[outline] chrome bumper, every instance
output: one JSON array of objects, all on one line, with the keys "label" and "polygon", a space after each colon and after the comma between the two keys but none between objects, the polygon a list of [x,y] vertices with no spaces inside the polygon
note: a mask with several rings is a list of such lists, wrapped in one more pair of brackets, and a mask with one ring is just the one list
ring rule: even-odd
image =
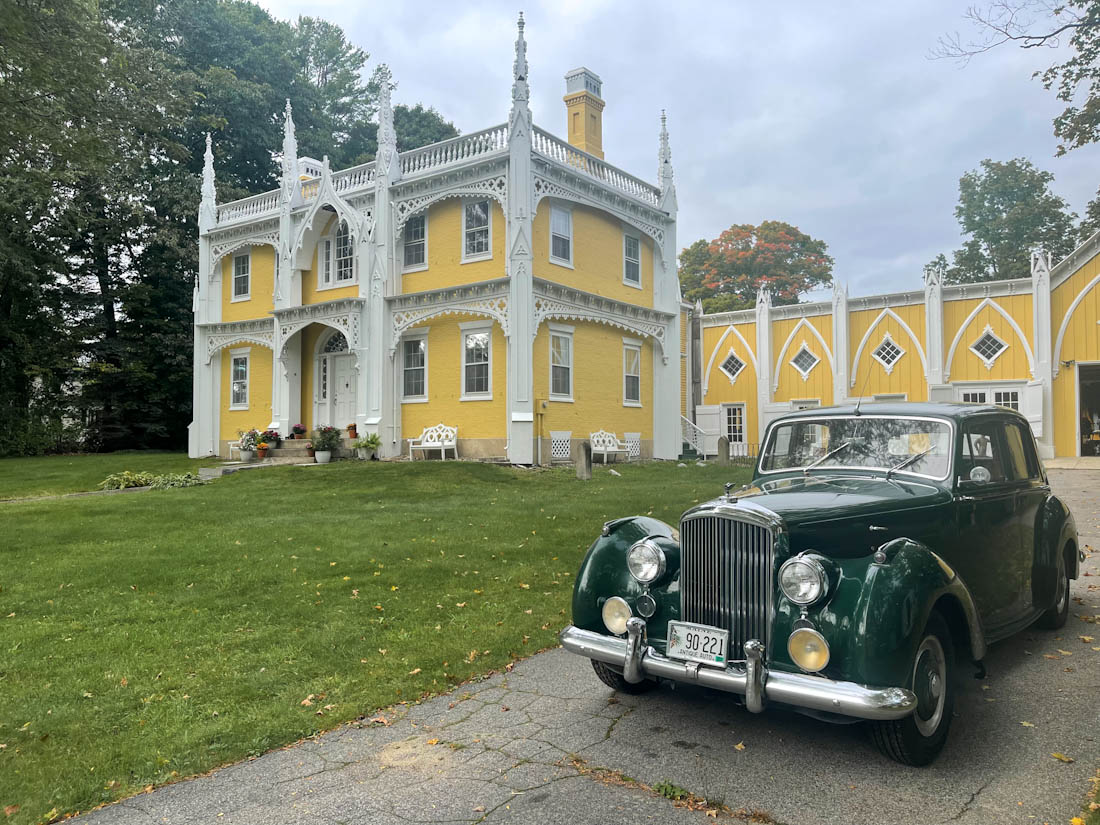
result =
[{"label": "chrome bumper", "polygon": [[768,671],[763,661],[763,645],[757,640],[745,642],[746,661],[732,663],[723,669],[669,659],[643,643],[644,621],[633,616],[628,622],[626,639],[601,634],[569,626],[560,633],[560,640],[565,649],[582,656],[622,668],[625,680],[635,683],[649,677],[685,682],[743,695],[748,709],[753,712],[762,712],[767,701],[869,720],[887,720],[905,718],[916,708],[917,700],[911,691],[896,687],[874,688],[851,682],[840,682],[817,676]]}]

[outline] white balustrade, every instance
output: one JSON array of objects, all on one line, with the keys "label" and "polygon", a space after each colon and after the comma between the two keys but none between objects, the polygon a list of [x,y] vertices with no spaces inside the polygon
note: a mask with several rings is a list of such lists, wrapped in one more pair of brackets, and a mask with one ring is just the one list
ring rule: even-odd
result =
[{"label": "white balustrade", "polygon": [[536,153],[590,176],[642,201],[655,205],[660,202],[660,189],[609,164],[536,127],[533,132],[533,148]]},{"label": "white balustrade", "polygon": [[496,152],[506,150],[508,134],[506,125],[502,125],[454,138],[404,153],[400,155],[401,171],[404,176],[415,175]]},{"label": "white balustrade", "polygon": [[221,205],[217,207],[217,221],[219,225],[255,217],[277,211],[278,205],[279,192],[277,190],[272,192],[264,193]]}]

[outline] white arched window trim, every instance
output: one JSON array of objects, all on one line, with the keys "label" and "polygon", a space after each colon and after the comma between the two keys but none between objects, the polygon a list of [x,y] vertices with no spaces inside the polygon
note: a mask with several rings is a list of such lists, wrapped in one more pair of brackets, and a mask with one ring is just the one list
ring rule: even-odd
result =
[{"label": "white arched window trim", "polygon": [[327,234],[321,237],[318,242],[317,273],[317,287],[318,291],[354,285],[358,282],[354,248],[354,239],[347,221],[338,215]]}]

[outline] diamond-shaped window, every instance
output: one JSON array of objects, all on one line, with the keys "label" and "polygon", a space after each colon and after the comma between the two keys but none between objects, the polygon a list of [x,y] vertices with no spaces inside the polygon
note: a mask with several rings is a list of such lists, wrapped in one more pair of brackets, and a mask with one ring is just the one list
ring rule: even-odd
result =
[{"label": "diamond-shaped window", "polygon": [[720,368],[728,377],[733,382],[745,366],[744,362],[736,356],[731,349],[725,360],[721,363]]},{"label": "diamond-shaped window", "polygon": [[970,346],[970,350],[982,360],[987,369],[991,369],[994,362],[1009,346],[1002,340],[987,326],[982,335]]},{"label": "diamond-shaped window", "polygon": [[872,356],[882,364],[887,374],[891,373],[894,366],[900,358],[904,355],[904,351],[893,341],[891,337],[887,334],[877,348],[872,352]]},{"label": "diamond-shaped window", "polygon": [[808,349],[807,345],[804,343],[799,351],[790,362],[799,372],[805,380],[816,365],[820,359]]}]

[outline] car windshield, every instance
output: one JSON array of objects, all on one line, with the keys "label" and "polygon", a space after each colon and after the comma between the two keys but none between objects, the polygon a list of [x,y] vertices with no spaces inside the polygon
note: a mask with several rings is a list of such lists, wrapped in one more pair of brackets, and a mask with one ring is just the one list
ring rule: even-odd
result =
[{"label": "car windshield", "polygon": [[760,461],[760,471],[765,472],[796,470],[811,471],[837,468],[891,470],[902,473],[912,473],[939,479],[946,478],[950,469],[951,449],[951,432],[949,424],[943,420],[862,415],[798,419],[780,423],[772,428]]}]

